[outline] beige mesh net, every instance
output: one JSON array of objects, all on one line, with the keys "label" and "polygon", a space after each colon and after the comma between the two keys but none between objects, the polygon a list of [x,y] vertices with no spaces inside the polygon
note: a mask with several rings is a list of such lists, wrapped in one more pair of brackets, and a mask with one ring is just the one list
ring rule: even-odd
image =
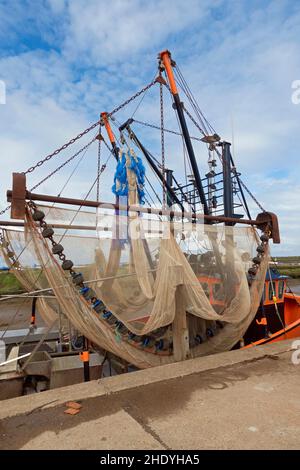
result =
[{"label": "beige mesh net", "polygon": [[[5,230],[2,250],[4,258],[27,291],[51,287],[55,296],[56,306],[47,299],[39,298],[39,309],[46,322],[51,323],[57,314],[57,304],[75,328],[97,345],[119,356],[140,368],[144,368],[231,349],[242,337],[255,315],[260,301],[268,262],[267,247],[258,271],[249,289],[247,274],[248,269],[258,243],[258,238],[253,228],[242,228],[194,223],[188,220],[187,214],[178,219],[173,215],[171,220],[167,215],[142,214],[136,211],[119,210],[117,214],[114,208],[100,206],[97,211],[86,211],[44,206],[37,208],[44,212],[47,226],[52,225],[55,230],[52,242],[42,232],[42,228],[32,219],[33,204],[28,204],[24,232]],[[136,155],[126,153],[127,166],[128,202],[131,207],[138,204],[138,190],[136,177],[129,164]],[[63,255],[73,262],[73,269],[62,269],[62,260],[52,253],[53,241],[63,246]]]},{"label": "beige mesh net", "polygon": [[[32,239],[29,234],[26,238],[24,231],[8,230],[2,230],[2,235],[3,239],[0,245],[0,252],[10,270],[16,277],[24,289],[28,292],[32,292],[38,290],[42,290],[50,287],[46,277],[43,273],[40,265],[38,265],[38,260],[35,251]],[[36,307],[37,311],[41,316],[47,325],[52,325],[57,318],[58,305],[56,299],[51,299],[40,296],[37,298]]]},{"label": "beige mesh net", "polygon": [[[185,220],[180,220],[141,215],[135,212],[115,214],[113,209],[99,209],[97,213],[45,207],[39,207],[45,212],[47,224],[66,224],[68,228],[55,228],[54,240],[63,245],[65,255],[74,262],[74,271],[83,273],[87,293],[82,293],[82,287],[76,287],[69,272],[62,269],[60,262],[51,252],[51,245],[41,234],[41,230],[33,220],[29,210],[26,219],[27,237],[31,237],[38,262],[62,309],[74,326],[93,342],[141,368],[149,367],[182,359],[224,351],[233,347],[243,335],[256,313],[261,297],[268,260],[266,252],[259,270],[249,289],[246,273],[258,242],[254,229],[189,223]],[[95,299],[102,300],[103,309],[94,310]]]}]

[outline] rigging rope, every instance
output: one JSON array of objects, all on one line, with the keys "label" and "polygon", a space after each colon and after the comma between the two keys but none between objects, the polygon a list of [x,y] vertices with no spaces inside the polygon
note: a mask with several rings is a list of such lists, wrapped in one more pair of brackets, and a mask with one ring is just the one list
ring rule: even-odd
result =
[{"label": "rigging rope", "polygon": [[[130,148],[123,132],[120,133],[121,137],[121,142],[117,137],[117,141],[120,149],[122,147],[122,143],[126,145],[128,150],[130,150]],[[146,174],[145,173],[145,178],[150,187],[156,196],[158,197],[150,181]],[[144,187],[144,190],[147,195],[153,204],[155,205],[155,203],[150,193],[147,189],[148,188]],[[145,196],[144,198],[149,207],[151,207],[151,205],[149,202],[148,198]],[[119,129],[113,121],[113,124],[116,128],[119,133]],[[117,121],[119,128],[121,124],[116,120]],[[161,205],[161,200],[158,198],[158,199]]]},{"label": "rigging rope", "polygon": [[[145,97],[147,92],[151,87],[148,87],[143,93],[143,95],[141,99],[138,103],[131,116],[132,120],[133,118],[143,101]],[[154,76],[154,77],[150,83],[154,82],[155,84],[156,82],[156,72]]]},{"label": "rigging rope", "polygon": [[239,176],[239,180],[244,189],[246,190],[249,195],[257,205],[262,211],[262,212],[266,212],[266,211],[256,198],[246,185],[241,179]]},{"label": "rigging rope", "polygon": [[[87,147],[96,139],[94,138],[93,140],[78,152],[73,157],[63,164],[63,166],[80,153],[84,150],[85,151],[80,160],[59,193],[61,195],[69,181],[71,176],[72,176],[85,155],[87,151]],[[6,333],[9,327],[12,323],[26,300],[25,298],[16,311],[15,314],[10,322],[7,326],[1,337],[2,338]],[[98,180],[105,169],[108,161],[111,156],[111,151],[105,141],[104,141],[110,152],[110,154],[105,164],[100,168],[100,173],[101,174],[97,175]],[[27,242],[19,254],[16,258],[13,264],[17,262],[22,254],[29,244],[31,239],[27,241]],[[72,224],[81,208],[81,205],[78,210],[74,216],[71,222]],[[35,279],[35,283],[38,281],[42,274],[42,270]],[[30,329],[21,341],[24,342],[24,341],[30,333]],[[85,199],[87,198],[91,191],[96,182],[94,182],[91,189],[87,194]],[[68,230],[67,229],[61,238],[63,238]],[[4,238],[1,234],[0,241]],[[53,203],[52,206],[53,207],[55,203]],[[52,173],[49,177],[53,174]],[[42,182],[38,183],[41,184]],[[38,292],[40,291],[35,291]]]},{"label": "rigging rope", "polygon": [[216,132],[212,126],[206,118],[200,108],[192,92],[183,76],[183,75],[178,66],[176,65],[175,69],[175,73],[179,77],[179,81],[180,81],[179,85],[182,89],[184,94],[186,95],[190,102],[198,118],[201,123],[207,134],[209,134],[207,127],[209,128],[210,132],[215,133],[217,133]]},{"label": "rigging rope", "polygon": [[182,106],[184,111],[200,132],[204,136],[208,134],[206,133],[205,133],[203,129],[202,129],[194,118],[191,114],[186,108],[184,105]]},{"label": "rigging rope", "polygon": [[[24,305],[26,301],[27,295],[25,295],[29,293],[26,293],[21,296],[25,297],[16,310],[16,311],[10,322],[8,324],[2,334],[1,337],[2,338],[4,337],[11,324],[13,324],[14,321],[19,312]],[[86,150],[73,170],[71,174],[60,191],[58,195],[59,196],[60,196],[66,187],[71,177],[74,173],[78,167],[80,163],[84,157],[87,151],[87,148]],[[19,254],[16,256],[12,266],[17,262],[18,262],[22,254],[28,246],[32,239],[30,238],[25,245]],[[21,344],[23,343],[30,333],[30,327],[26,335],[24,336]],[[35,279],[35,283],[39,280],[42,274],[42,270]],[[50,290],[51,289],[45,289],[41,290],[35,291],[32,293],[37,293]],[[1,233],[0,238],[0,242],[3,242],[3,236]],[[56,204],[54,203],[53,202],[52,207]],[[1,300],[3,300],[2,295],[0,299]],[[102,171],[104,171],[104,167]],[[80,149],[83,150],[85,149]]]},{"label": "rigging rope", "polygon": [[[92,184],[89,190],[86,194],[83,200],[83,203],[87,199],[94,187],[101,175],[104,171],[106,168],[107,164],[109,160],[113,154],[113,150],[109,149],[109,146],[108,148],[110,151],[110,153],[105,163],[102,165],[99,176],[98,175]],[[66,228],[60,239],[58,243],[62,243],[61,242],[71,227],[75,219],[82,208],[83,206],[83,204],[81,204],[78,208],[71,220],[68,228]]]},{"label": "rigging rope", "polygon": [[[101,119],[94,123],[89,127],[75,137],[53,152],[45,157],[34,165],[28,168],[23,174],[27,174],[33,172],[37,168],[41,166],[59,153],[67,148],[88,133],[99,125],[101,125]],[[130,103],[142,94],[149,89],[156,83],[156,78],[154,80],[144,87],[118,106],[108,113],[108,117],[112,116]]]},{"label": "rigging rope", "polygon": [[53,176],[55,174],[66,165],[79,155],[84,151],[86,151],[90,146],[96,139],[98,137],[94,137],[92,140],[83,147],[80,149],[73,155],[62,164],[59,166],[34,186],[32,187],[30,191],[33,191],[43,183]]}]

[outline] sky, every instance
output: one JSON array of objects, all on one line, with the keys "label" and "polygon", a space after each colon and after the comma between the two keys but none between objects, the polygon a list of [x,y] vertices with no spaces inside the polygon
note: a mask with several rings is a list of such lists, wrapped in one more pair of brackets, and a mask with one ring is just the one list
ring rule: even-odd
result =
[{"label": "sky", "polygon": [[[0,0],[0,184],[0,208],[6,207],[6,190],[11,187],[11,173],[23,171],[99,119],[99,112],[111,110],[152,80],[157,72],[157,53],[167,48],[171,51],[203,112],[221,137],[231,142],[236,165],[244,181],[265,209],[278,214],[282,241],[281,245],[271,247],[274,255],[300,255],[300,179],[299,137],[300,115],[300,21],[300,0],[230,0],[171,0],[150,0]],[[96,144],[92,144],[63,192],[65,196],[84,197],[96,175],[98,149]],[[135,119],[159,124],[159,95],[156,87],[147,92],[142,102],[136,101],[116,115],[114,128],[134,114]],[[28,176],[27,185],[29,189],[95,136],[93,132]],[[166,165],[175,168],[178,179],[183,182],[182,145],[180,140],[166,137]],[[77,158],[38,188],[40,193],[58,194],[78,162]],[[160,159],[160,133],[136,124],[134,128],[140,139]],[[112,200],[111,189],[115,164],[111,158],[102,176],[100,195],[102,200]],[[165,126],[176,130],[176,123],[169,96],[165,96]],[[201,174],[207,171],[207,151],[199,145],[195,149]],[[253,215],[261,211],[250,199],[249,206]],[[110,154],[102,148],[101,157],[103,163]],[[197,129],[190,125],[190,133],[197,136]]]}]

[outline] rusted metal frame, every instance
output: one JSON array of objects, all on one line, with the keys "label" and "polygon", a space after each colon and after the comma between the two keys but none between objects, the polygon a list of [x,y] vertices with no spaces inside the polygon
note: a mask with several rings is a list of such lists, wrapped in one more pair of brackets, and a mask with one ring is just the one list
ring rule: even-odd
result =
[{"label": "rusted metal frame", "polygon": [[24,173],[13,173],[12,195],[11,198],[11,218],[16,219],[24,219],[25,211],[25,203],[24,205],[26,194],[26,177]]},{"label": "rusted metal frame", "polygon": [[[54,228],[64,229],[68,228],[76,230],[92,230],[107,231],[111,230],[106,227],[87,225],[81,225],[61,224],[51,223],[51,226]],[[22,221],[18,222],[14,221],[0,220],[0,227],[24,227],[24,222]]]},{"label": "rusted metal frame", "polygon": [[[230,217],[209,215],[197,214],[188,212],[176,211],[144,207],[142,206],[137,206],[121,205],[112,203],[97,201],[54,196],[41,194],[32,193],[26,190],[25,199],[26,200],[55,203],[96,208],[100,207],[106,209],[117,209],[127,211],[146,213],[160,215],[166,215],[172,217],[183,217],[197,219],[205,219],[214,222],[233,222],[248,225],[260,225],[268,223],[270,218],[264,218],[264,215],[269,213],[263,213],[258,221],[257,220],[239,219]],[[9,190],[7,192],[7,198],[8,202],[12,202],[13,191]]]}]

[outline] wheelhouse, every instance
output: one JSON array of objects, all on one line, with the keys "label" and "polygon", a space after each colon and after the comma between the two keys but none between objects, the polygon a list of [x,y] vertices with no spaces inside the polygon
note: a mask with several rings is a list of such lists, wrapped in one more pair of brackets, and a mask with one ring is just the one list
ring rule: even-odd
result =
[{"label": "wheelhouse", "polygon": [[284,295],[287,289],[287,282],[288,276],[281,275],[276,269],[272,268],[267,271],[262,300],[263,300],[263,305],[271,305],[275,303],[284,303]]}]

